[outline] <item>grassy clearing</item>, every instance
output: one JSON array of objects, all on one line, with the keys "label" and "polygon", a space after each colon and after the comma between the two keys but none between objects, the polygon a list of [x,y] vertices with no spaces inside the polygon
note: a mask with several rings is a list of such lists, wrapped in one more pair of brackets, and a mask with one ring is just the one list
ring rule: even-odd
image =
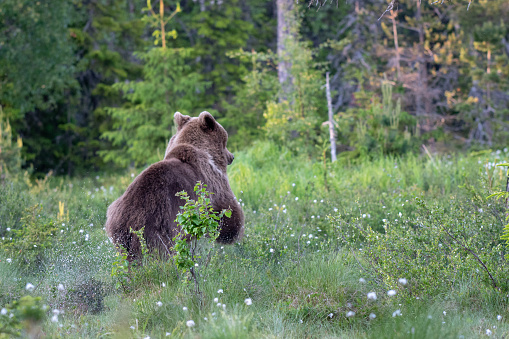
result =
[{"label": "grassy clearing", "polygon": [[[495,338],[508,335],[509,304],[505,250],[499,239],[502,230],[501,203],[484,199],[490,192],[503,188],[504,173],[493,165],[509,159],[509,153],[497,152],[462,156],[386,158],[351,165],[346,161],[327,166],[294,157],[268,143],[259,143],[248,152],[237,154],[229,173],[232,186],[246,213],[246,235],[241,243],[231,246],[202,246],[203,253],[212,252],[208,265],[204,259],[199,266],[201,296],[190,294],[170,262],[154,262],[132,271],[127,290],[114,288],[116,280],[110,276],[116,254],[103,229],[107,206],[122,193],[137,172],[80,179],[51,178],[30,187],[21,181],[0,185],[0,234],[2,238],[0,260],[0,307],[25,295],[40,296],[49,309],[40,331],[48,337],[163,337],[170,336],[190,338],[304,338],[477,338],[488,333]],[[42,251],[16,238],[14,231],[23,229],[27,209],[37,204],[43,209],[30,224],[37,231],[49,222],[58,229],[48,236],[52,245]],[[450,228],[480,255],[496,278],[499,288],[495,290],[480,265],[436,227],[443,224]],[[432,211],[442,211],[436,219],[423,218],[426,214],[416,196]],[[430,252],[422,260],[416,260],[415,254],[423,243]],[[354,232],[373,229],[372,248],[366,237]],[[376,300],[366,298],[369,292],[375,292]],[[35,285],[31,292],[24,289],[28,283]],[[55,308],[60,311],[56,320],[52,312]],[[406,284],[398,283],[398,278],[408,279]],[[11,251],[15,240],[17,252]],[[393,289],[397,295],[387,295]],[[191,319],[195,326],[187,327]]]}]

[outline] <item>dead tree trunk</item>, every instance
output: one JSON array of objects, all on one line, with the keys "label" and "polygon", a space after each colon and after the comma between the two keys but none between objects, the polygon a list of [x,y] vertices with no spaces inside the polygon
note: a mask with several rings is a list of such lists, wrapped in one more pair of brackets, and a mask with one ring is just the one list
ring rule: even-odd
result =
[{"label": "dead tree trunk", "polygon": [[278,22],[277,29],[277,51],[279,60],[278,69],[278,77],[281,88],[281,93],[279,99],[280,102],[288,99],[288,97],[292,90],[293,81],[291,73],[292,62],[289,58],[287,45],[292,36],[292,27],[294,24],[294,17],[293,13],[294,7],[293,0],[277,0],[277,18]]},{"label": "dead tree trunk", "polygon": [[330,138],[331,150],[331,160],[332,162],[336,161],[336,137],[335,133],[333,115],[331,99],[330,87],[329,76],[329,72],[327,72],[326,75],[326,91],[328,107],[329,127]]}]

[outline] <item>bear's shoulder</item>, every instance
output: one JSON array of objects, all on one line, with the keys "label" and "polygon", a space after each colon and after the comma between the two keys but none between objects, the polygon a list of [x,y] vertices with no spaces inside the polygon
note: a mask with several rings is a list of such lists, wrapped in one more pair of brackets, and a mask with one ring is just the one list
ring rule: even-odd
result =
[{"label": "bear's shoulder", "polygon": [[191,165],[197,165],[201,161],[208,159],[206,153],[189,144],[181,144],[173,147],[168,153],[163,161],[172,161],[177,160],[183,163]]}]

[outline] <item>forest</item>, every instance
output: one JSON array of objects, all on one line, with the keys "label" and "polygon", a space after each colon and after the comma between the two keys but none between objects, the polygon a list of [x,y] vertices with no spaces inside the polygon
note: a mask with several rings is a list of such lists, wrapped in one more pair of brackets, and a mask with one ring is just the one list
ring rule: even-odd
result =
[{"label": "forest", "polygon": [[[1,0],[0,9],[0,338],[106,338],[452,338],[507,337],[509,333],[509,56],[509,1],[331,0],[181,0]],[[232,246],[216,244],[218,214],[199,215],[211,229],[210,236],[175,243],[168,261],[143,248],[143,260],[131,264],[115,247],[105,233],[106,211],[145,168],[163,159],[169,139],[176,133],[175,112],[194,117],[207,110],[228,131],[228,148],[236,157],[228,169],[229,182],[245,216],[245,236]],[[183,208],[180,216],[207,208],[209,193],[203,186],[195,208]]]}]

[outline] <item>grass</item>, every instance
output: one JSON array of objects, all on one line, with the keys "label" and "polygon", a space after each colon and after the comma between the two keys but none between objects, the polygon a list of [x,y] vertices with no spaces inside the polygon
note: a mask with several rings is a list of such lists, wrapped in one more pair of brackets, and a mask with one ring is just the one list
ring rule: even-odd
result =
[{"label": "grass", "polygon": [[[470,273],[459,276],[445,289],[425,290],[419,297],[406,292],[421,281],[418,273],[405,277],[410,283],[402,286],[390,275],[381,279],[376,270],[367,266],[371,260],[363,239],[346,245],[340,237],[351,226],[370,226],[382,236],[387,225],[413,225],[423,213],[414,198],[444,207],[444,218],[454,219],[453,201],[459,201],[469,214],[474,200],[463,185],[470,187],[481,197],[503,187],[505,179],[501,169],[492,166],[509,158],[509,153],[500,152],[434,157],[412,155],[402,158],[383,158],[354,164],[342,161],[326,166],[297,157],[268,143],[258,143],[246,152],[238,153],[229,173],[232,188],[243,206],[246,217],[246,234],[241,242],[232,246],[202,246],[204,251],[212,250],[210,263],[201,262],[199,267],[201,296],[192,295],[170,262],[153,262],[132,271],[127,291],[115,288],[115,281],[110,275],[116,252],[103,231],[107,206],[122,193],[138,172],[85,178],[52,178],[31,186],[23,182],[8,182],[0,186],[0,235],[3,239],[0,257],[0,307],[27,294],[41,297],[49,307],[40,331],[47,337],[120,337],[245,338],[478,338],[490,331],[493,338],[508,335],[509,301],[507,288],[493,289],[474,263],[461,268]],[[13,230],[18,229],[26,209],[36,204],[42,206],[42,216],[56,221],[59,231],[54,234],[53,246],[41,252],[37,269],[27,270],[23,253],[8,252],[6,245]],[[497,230],[498,218],[475,215],[475,225]],[[499,234],[482,237],[488,248],[497,248]],[[51,321],[53,308],[60,311],[57,322]],[[442,270],[451,270],[454,265],[443,262]],[[377,300],[367,299],[368,292],[376,292]],[[27,282],[36,286],[32,292],[25,289]],[[506,267],[505,259],[495,259],[500,266]],[[389,288],[398,291],[395,296],[387,295]],[[342,223],[331,222],[330,217],[339,217]],[[439,272],[435,279],[450,276]],[[193,320],[195,326],[187,327],[188,320]],[[252,305],[244,303],[250,297]],[[420,272],[417,266],[411,272]]]}]

